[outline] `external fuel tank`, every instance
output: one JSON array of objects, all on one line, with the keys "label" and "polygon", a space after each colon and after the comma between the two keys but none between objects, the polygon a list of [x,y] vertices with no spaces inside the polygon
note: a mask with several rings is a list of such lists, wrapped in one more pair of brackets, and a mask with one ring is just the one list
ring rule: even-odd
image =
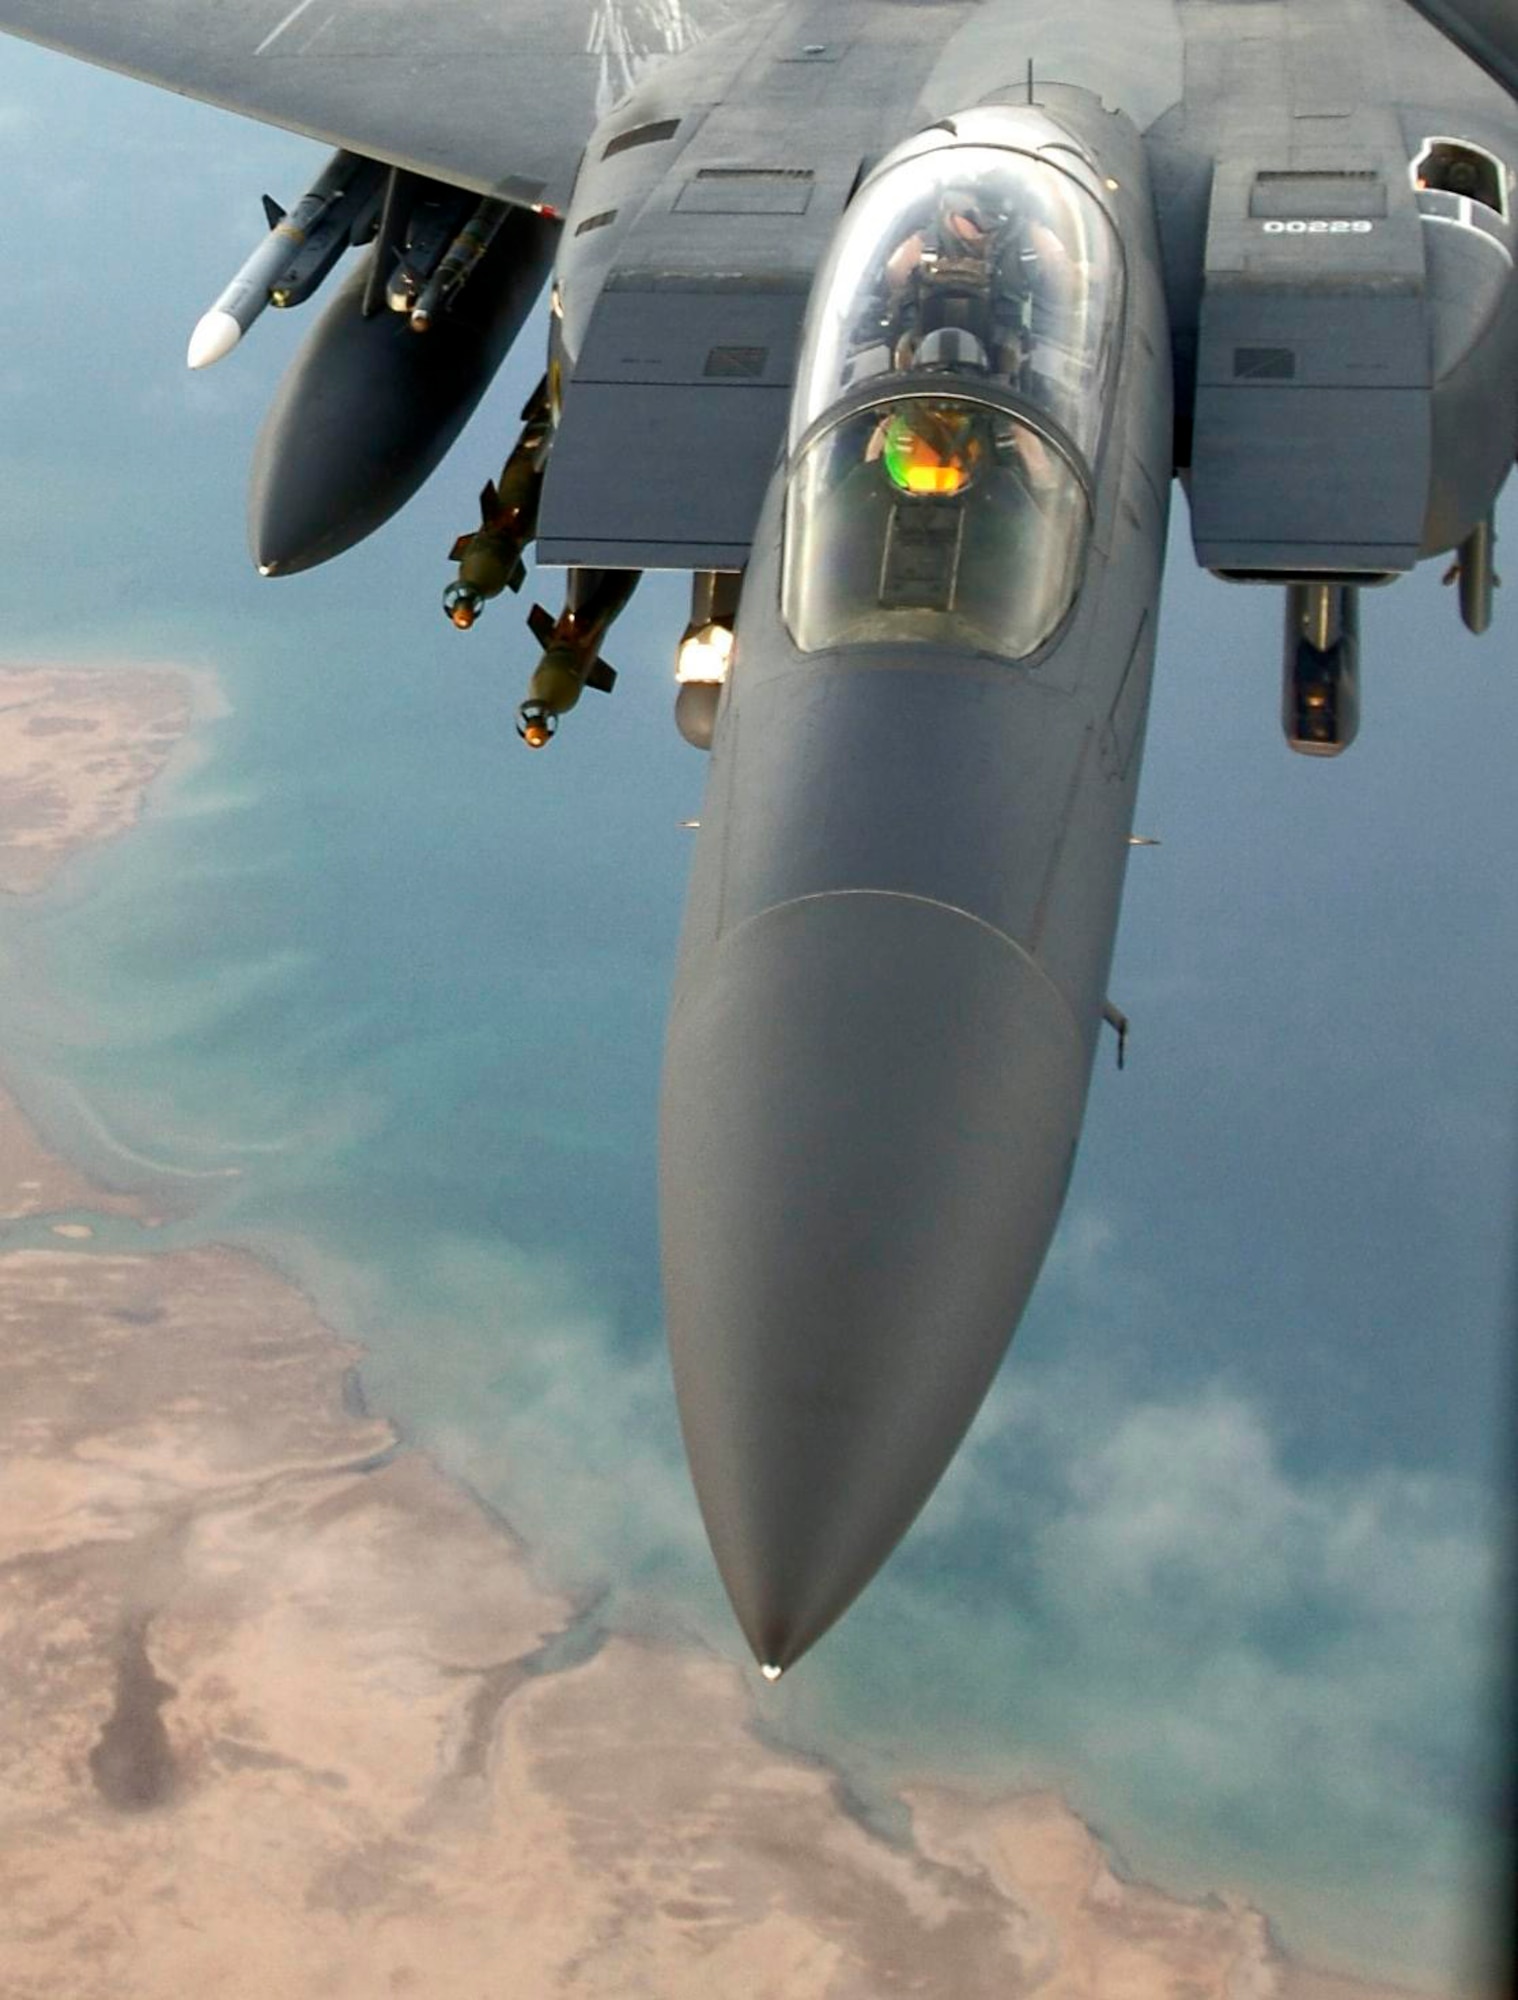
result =
[{"label": "external fuel tank", "polygon": [[408,314],[371,304],[370,254],[351,272],[283,378],[256,442],[249,498],[249,537],[254,560],[262,575],[285,575],[308,569],[347,550],[387,521],[415,493],[441,461],[489,386],[544,286],[558,238],[558,225],[527,209],[510,210],[459,299],[426,332],[416,332]]}]

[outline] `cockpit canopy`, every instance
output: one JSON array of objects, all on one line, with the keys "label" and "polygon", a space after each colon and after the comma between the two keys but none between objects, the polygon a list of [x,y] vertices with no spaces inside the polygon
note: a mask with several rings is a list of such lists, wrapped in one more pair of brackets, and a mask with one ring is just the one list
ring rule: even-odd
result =
[{"label": "cockpit canopy", "polygon": [[793,472],[787,498],[783,598],[787,627],[802,652],[844,645],[919,643],[1022,659],[1038,650],[1062,620],[1077,589],[1089,515],[1084,486],[1061,451],[1031,426],[1005,411],[941,392],[857,408],[811,440]]},{"label": "cockpit canopy", "polygon": [[1004,109],[978,112],[921,137],[884,163],[850,207],[812,297],[792,413],[783,597],[788,626],[803,651],[853,643],[932,642],[1022,659],[1040,647],[1065,615],[1078,583],[1088,521],[1087,480],[1100,443],[1122,312],[1122,253],[1085,161],[1065,142],[1051,146],[1064,165],[1032,149],[1059,133],[1043,113]]},{"label": "cockpit canopy", "polygon": [[[817,419],[852,388],[915,371],[1000,386],[1048,414],[1089,462],[1096,454],[1122,306],[1122,259],[1114,227],[1095,197],[1065,165],[1029,151],[1017,110],[980,114],[980,130],[998,118],[1003,144],[962,144],[945,130],[943,143],[885,165],[854,199],[816,286],[800,366],[790,435],[793,449]],[[1085,163],[1061,148],[1071,168]]]}]

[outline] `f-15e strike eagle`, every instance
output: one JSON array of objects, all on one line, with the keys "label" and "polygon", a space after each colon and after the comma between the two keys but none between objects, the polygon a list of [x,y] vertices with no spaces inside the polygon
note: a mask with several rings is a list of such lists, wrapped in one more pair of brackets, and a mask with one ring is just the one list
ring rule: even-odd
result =
[{"label": "f-15e strike eagle", "polygon": [[748,1642],[771,1679],[822,1635],[885,1560],[946,1468],[1005,1353],[1061,1211],[1101,1024],[1143,742],[1172,476],[1187,486],[1197,561],[1219,576],[1281,591],[1286,737],[1311,755],[1342,752],[1357,727],[1358,591],[1452,554],[1468,626],[1490,619],[1493,507],[1517,445],[1518,6],[1499,0],[799,0],[741,10],[729,0],[0,0],[0,28],[330,142],[341,149],[195,328],[190,364],[215,361],[265,307],[304,300],[351,246],[368,246],[290,370],[259,439],[250,506],[255,561],[276,576],[331,558],[383,523],[437,465],[551,279],[550,351],[519,442],[458,545],[444,609],[463,628],[523,577],[526,548],[569,571],[564,610],[530,617],[543,652],[518,718],[529,745],[546,745],[585,688],[610,688],[601,641],[643,569],[690,571],[693,612],[679,650],[679,727],[712,754],[666,1052],[661,1165],[668,1334],[689,1458],[715,1556]]}]

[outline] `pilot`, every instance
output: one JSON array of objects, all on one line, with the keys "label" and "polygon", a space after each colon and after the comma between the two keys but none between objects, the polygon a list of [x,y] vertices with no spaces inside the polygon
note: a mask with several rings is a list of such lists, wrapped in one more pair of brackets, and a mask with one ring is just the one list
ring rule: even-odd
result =
[{"label": "pilot", "polygon": [[955,324],[978,335],[994,357],[995,373],[1014,380],[1039,344],[1065,344],[1070,339],[1070,315],[1081,294],[1077,268],[1065,243],[1049,224],[1033,213],[1002,210],[973,186],[950,186],[942,191],[934,222],[917,226],[887,259],[884,269],[888,299],[907,323],[899,324],[893,348],[896,368],[920,365],[919,345],[935,329]]},{"label": "pilot", "polygon": [[886,281],[892,295],[901,295],[920,272],[931,269],[940,261],[966,262],[976,260],[989,265],[992,250],[1003,220],[972,188],[950,187],[942,191],[935,220],[913,230],[892,254],[885,264]]}]

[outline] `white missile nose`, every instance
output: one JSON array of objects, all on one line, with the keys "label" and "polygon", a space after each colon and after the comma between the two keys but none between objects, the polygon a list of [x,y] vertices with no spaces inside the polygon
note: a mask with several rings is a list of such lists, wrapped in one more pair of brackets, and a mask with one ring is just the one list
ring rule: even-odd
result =
[{"label": "white missile nose", "polygon": [[233,315],[218,308],[213,308],[202,316],[192,332],[187,353],[187,366],[193,370],[204,368],[224,358],[239,342],[242,336],[242,327]]}]

